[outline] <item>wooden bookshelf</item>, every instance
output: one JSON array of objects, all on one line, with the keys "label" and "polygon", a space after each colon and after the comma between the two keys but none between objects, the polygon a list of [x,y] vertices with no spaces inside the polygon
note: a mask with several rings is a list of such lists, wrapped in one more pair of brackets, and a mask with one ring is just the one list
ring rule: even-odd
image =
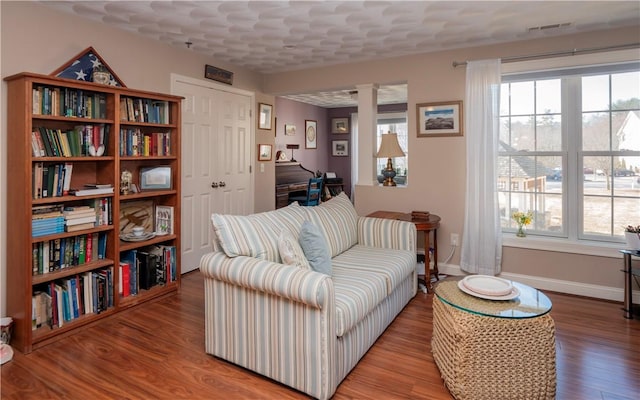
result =
[{"label": "wooden bookshelf", "polygon": [[[27,353],[127,308],[176,292],[180,285],[180,208],[181,185],[180,159],[181,97],[30,73],[22,73],[5,78],[8,88],[8,161],[7,198],[8,206],[6,312],[14,321],[12,347]],[[172,278],[127,297],[121,296],[120,260],[128,251],[143,250],[152,245],[174,250]],[[131,202],[143,200],[158,205],[173,207],[173,233],[133,242],[121,240],[120,235],[126,224],[121,222],[120,210]],[[96,210],[96,220],[103,223],[74,232],[59,231],[60,226],[35,237],[32,225],[34,207],[73,207],[87,205]],[[77,300],[78,315],[62,316],[62,325],[53,315],[58,308],[56,302],[39,327],[32,328],[33,317],[32,300],[37,292],[44,292],[55,300],[55,284],[69,284],[72,279],[79,285]],[[39,197],[42,174],[37,167],[59,171],[58,179],[70,170],[70,188],[82,189],[86,183],[113,185],[114,193],[78,196],[62,191],[63,183],[54,191],[55,196]],[[131,171],[132,183],[140,187],[140,169],[159,166],[171,168],[171,187],[125,194],[120,194],[122,170]],[[31,133],[35,131],[44,136],[57,131],[58,154],[35,150]],[[90,155],[83,136],[80,150],[76,135],[80,131],[87,133],[87,140],[95,142],[94,151],[104,143],[104,155]],[[96,281],[109,291],[100,298],[108,303],[99,311],[95,308],[96,283],[89,289],[86,284]],[[127,154],[126,131],[135,132],[142,141],[134,154]],[[71,265],[64,265],[65,255],[55,252],[60,242],[75,246]],[[100,241],[100,249],[92,248],[94,241]],[[94,304],[85,301],[83,291]],[[51,257],[43,256],[49,247]],[[48,104],[42,103],[46,93]],[[47,297],[39,294],[38,299]]]}]

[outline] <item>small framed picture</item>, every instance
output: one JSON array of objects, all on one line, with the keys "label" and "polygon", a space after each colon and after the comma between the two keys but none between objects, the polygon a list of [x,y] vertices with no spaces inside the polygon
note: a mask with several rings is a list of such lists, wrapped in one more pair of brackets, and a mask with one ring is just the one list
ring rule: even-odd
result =
[{"label": "small framed picture", "polygon": [[313,120],[305,120],[305,149],[317,149],[317,121]]},{"label": "small framed picture", "polygon": [[258,147],[258,161],[271,161],[272,157],[272,145],[268,144],[259,144]]},{"label": "small framed picture", "polygon": [[285,136],[294,136],[296,133],[296,126],[292,124],[285,124]]},{"label": "small framed picture", "polygon": [[258,128],[265,130],[272,130],[272,124],[273,106],[269,104],[259,103],[259,121]]},{"label": "small framed picture", "polygon": [[140,174],[140,190],[168,190],[172,188],[172,171],[170,166],[158,166],[156,167],[146,167],[141,169]]},{"label": "small framed picture", "polygon": [[463,136],[463,103],[461,100],[455,101],[416,104],[417,114],[417,137],[435,137],[458,136]]},{"label": "small framed picture", "polygon": [[348,148],[349,142],[346,140],[333,140],[332,143],[332,156],[347,156],[349,155]]},{"label": "small framed picture", "polygon": [[332,128],[331,131],[332,134],[344,134],[349,133],[349,118],[332,118],[331,123]]},{"label": "small framed picture", "polygon": [[167,206],[157,205],[155,208],[155,234],[160,235],[173,234],[174,230],[173,226],[174,216],[174,208],[171,206]]}]

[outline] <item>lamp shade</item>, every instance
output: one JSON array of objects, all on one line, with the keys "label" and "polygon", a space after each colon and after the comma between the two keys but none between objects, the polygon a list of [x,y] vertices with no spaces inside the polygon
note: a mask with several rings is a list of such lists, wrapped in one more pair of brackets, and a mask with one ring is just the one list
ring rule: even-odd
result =
[{"label": "lamp shade", "polygon": [[396,133],[390,133],[386,134],[383,134],[380,146],[377,155],[378,158],[386,158],[401,157],[405,155],[399,144]]},{"label": "lamp shade", "polygon": [[287,144],[286,147],[288,149],[299,149],[300,145],[298,144]]}]

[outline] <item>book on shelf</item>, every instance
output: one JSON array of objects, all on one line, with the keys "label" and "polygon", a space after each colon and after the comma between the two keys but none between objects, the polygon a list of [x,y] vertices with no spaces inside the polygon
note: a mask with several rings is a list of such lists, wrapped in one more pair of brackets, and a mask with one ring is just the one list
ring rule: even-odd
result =
[{"label": "book on shelf", "polygon": [[68,194],[72,175],[73,167],[73,163],[55,164],[47,164],[39,162],[32,165],[32,198],[37,199],[51,197],[58,197]]},{"label": "book on shelf", "polygon": [[86,216],[78,216],[70,218],[68,216],[65,221],[67,227],[83,224],[92,223],[90,224],[95,225],[96,219],[95,212],[92,212],[92,213]]},{"label": "book on shelf", "polygon": [[112,187],[107,187],[107,188],[75,189],[70,189],[69,194],[71,194],[77,196],[87,196],[105,194],[110,194],[114,193],[114,188]]},{"label": "book on shelf", "polygon": [[102,119],[106,118],[106,95],[102,93],[98,93],[87,91],[80,89],[53,87],[37,85],[32,88],[32,113],[38,115],[46,115],[87,118],[90,119]]},{"label": "book on shelf", "polygon": [[135,249],[124,252],[121,255],[120,262],[128,263],[129,269],[129,289],[130,295],[134,295],[138,294],[138,263],[137,250]]},{"label": "book on shelf", "polygon": [[131,294],[130,289],[130,267],[128,262],[124,261],[120,261],[119,264],[120,271],[119,278],[119,293],[123,298],[127,297]]},{"label": "book on shelf", "polygon": [[86,223],[82,223],[77,225],[67,226],[66,228],[66,232],[75,232],[88,229],[91,229],[95,227],[95,223],[93,222],[90,222]]}]

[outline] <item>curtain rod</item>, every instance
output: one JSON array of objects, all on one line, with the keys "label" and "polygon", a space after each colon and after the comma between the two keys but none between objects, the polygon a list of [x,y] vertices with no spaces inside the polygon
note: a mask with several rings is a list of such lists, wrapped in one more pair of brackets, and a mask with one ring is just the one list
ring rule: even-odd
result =
[{"label": "curtain rod", "polygon": [[[579,49],[535,54],[531,55],[519,56],[505,57],[501,59],[501,63],[505,63],[521,61],[548,58],[562,56],[572,56],[582,54],[594,53],[615,50],[627,49],[640,47],[640,42],[631,43],[620,45]],[[454,68],[467,65],[468,61],[461,61],[463,62],[454,61],[452,64]]]}]

